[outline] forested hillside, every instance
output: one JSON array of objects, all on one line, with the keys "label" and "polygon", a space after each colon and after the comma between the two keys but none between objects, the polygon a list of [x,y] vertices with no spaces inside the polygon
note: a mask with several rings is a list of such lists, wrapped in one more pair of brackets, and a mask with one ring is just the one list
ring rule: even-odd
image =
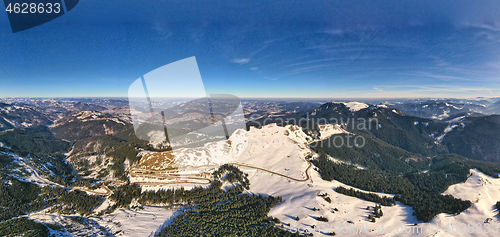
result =
[{"label": "forested hillside", "polygon": [[42,126],[38,127],[21,128],[3,132],[0,132],[0,141],[11,148],[15,153],[24,156],[29,154],[33,156],[52,156],[64,154],[65,152],[69,151],[70,145],[69,143],[55,137],[47,127]]},{"label": "forested hillside", "polygon": [[443,144],[447,146],[450,152],[454,153],[473,159],[485,161],[500,162],[500,115],[492,115],[492,116],[469,118],[463,120],[464,126],[460,126],[447,133],[443,140]]},{"label": "forested hillside", "polygon": [[[173,219],[171,224],[161,231],[158,236],[166,236],[170,237],[181,236],[196,236],[200,235],[205,236],[299,236],[298,233],[293,234],[276,227],[275,225],[281,223],[278,219],[266,216],[273,206],[281,202],[281,197],[276,198],[271,196],[266,197],[244,193],[245,190],[249,188],[249,183],[246,175],[234,166],[224,165],[218,171],[214,172],[215,179],[208,188],[204,189],[199,188],[188,191],[184,191],[182,195],[183,199],[177,200],[192,203],[191,207],[181,214]],[[167,192],[163,198],[155,201],[163,200],[165,202],[169,200],[178,195],[179,193]],[[234,184],[234,186],[225,191],[220,187],[226,182]],[[146,197],[142,199],[144,201],[153,199],[158,194],[146,193]]]},{"label": "forested hillside", "polygon": [[[459,213],[468,208],[472,204],[468,201],[464,201],[453,197],[449,195],[441,195],[449,186],[466,180],[469,174],[469,170],[475,168],[489,172],[500,172],[500,165],[491,166],[480,162],[471,160],[455,155],[440,155],[433,158],[427,167],[426,173],[416,168],[421,166],[406,166],[407,172],[401,173],[402,168],[396,169],[387,169],[383,170],[371,169],[364,170],[351,165],[337,163],[333,161],[326,156],[327,152],[323,151],[319,148],[315,148],[322,154],[319,158],[312,160],[312,163],[318,167],[322,178],[326,180],[335,180],[368,191],[396,194],[396,200],[413,207],[418,220],[429,221],[436,215],[440,213]],[[397,167],[397,162],[393,164]]]}]

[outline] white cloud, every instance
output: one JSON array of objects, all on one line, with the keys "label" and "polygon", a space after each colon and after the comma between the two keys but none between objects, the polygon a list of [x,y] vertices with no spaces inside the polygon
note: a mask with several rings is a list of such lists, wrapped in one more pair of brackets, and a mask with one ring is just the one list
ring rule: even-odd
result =
[{"label": "white cloud", "polygon": [[256,71],[257,69],[258,71],[258,67],[251,67],[250,70]]},{"label": "white cloud", "polygon": [[235,63],[242,65],[244,65],[250,62],[250,59],[248,58],[235,58],[237,59],[233,59],[232,62]]}]

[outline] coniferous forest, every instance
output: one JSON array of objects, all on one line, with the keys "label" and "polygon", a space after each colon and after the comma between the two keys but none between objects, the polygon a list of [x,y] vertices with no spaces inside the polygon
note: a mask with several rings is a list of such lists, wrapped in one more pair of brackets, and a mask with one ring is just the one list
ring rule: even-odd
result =
[{"label": "coniferous forest", "polygon": [[25,217],[20,217],[22,218],[17,218],[5,221],[6,222],[0,222],[0,236],[19,236],[32,237],[49,236],[49,230],[44,224],[38,223],[29,219]]},{"label": "coniferous forest", "polygon": [[[280,221],[267,215],[271,208],[282,201],[280,197],[264,196],[247,193],[246,191],[250,185],[245,174],[235,167],[230,165],[224,165],[214,173],[215,180],[206,188],[197,188],[187,191],[183,189],[173,190],[150,191],[142,193],[138,201],[142,204],[172,204],[181,205],[186,209],[183,213],[177,216],[172,220],[171,224],[161,231],[158,236],[166,236],[170,237],[181,236],[301,236],[297,233],[292,233],[281,229],[275,226]],[[232,184],[232,187],[224,191],[221,186],[226,183]]]}]

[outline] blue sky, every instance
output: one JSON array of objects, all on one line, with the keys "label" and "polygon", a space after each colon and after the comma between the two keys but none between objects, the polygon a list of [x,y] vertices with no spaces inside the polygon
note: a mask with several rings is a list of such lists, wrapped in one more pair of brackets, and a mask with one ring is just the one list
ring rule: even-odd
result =
[{"label": "blue sky", "polygon": [[183,1],[81,0],[77,6],[65,15],[43,25],[13,34],[5,11],[0,14],[0,97],[76,97],[99,96],[126,97],[130,85],[140,76],[166,64],[190,57],[196,57],[207,93],[228,93],[243,97],[370,98],[459,97],[500,97],[500,1],[494,1],[418,1]]}]

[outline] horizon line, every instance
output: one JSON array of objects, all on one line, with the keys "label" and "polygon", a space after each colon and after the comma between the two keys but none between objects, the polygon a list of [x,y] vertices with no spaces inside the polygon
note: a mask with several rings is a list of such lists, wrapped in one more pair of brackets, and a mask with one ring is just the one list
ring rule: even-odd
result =
[{"label": "horizon line", "polygon": [[[500,96],[487,97],[481,96],[476,97],[237,97],[243,100],[267,100],[271,99],[276,100],[282,99],[287,100],[293,99],[316,100],[381,100],[388,99],[386,100],[409,99],[430,99],[434,100],[439,99],[491,99],[500,98]],[[123,99],[127,100],[131,97],[109,96],[73,96],[67,97],[68,96],[57,97],[59,96],[48,97],[40,96],[42,97],[24,96],[10,96],[8,97],[0,97],[0,100],[5,99]],[[150,97],[152,98],[175,99],[192,99],[198,97]],[[132,98],[138,98],[137,96]]]}]

